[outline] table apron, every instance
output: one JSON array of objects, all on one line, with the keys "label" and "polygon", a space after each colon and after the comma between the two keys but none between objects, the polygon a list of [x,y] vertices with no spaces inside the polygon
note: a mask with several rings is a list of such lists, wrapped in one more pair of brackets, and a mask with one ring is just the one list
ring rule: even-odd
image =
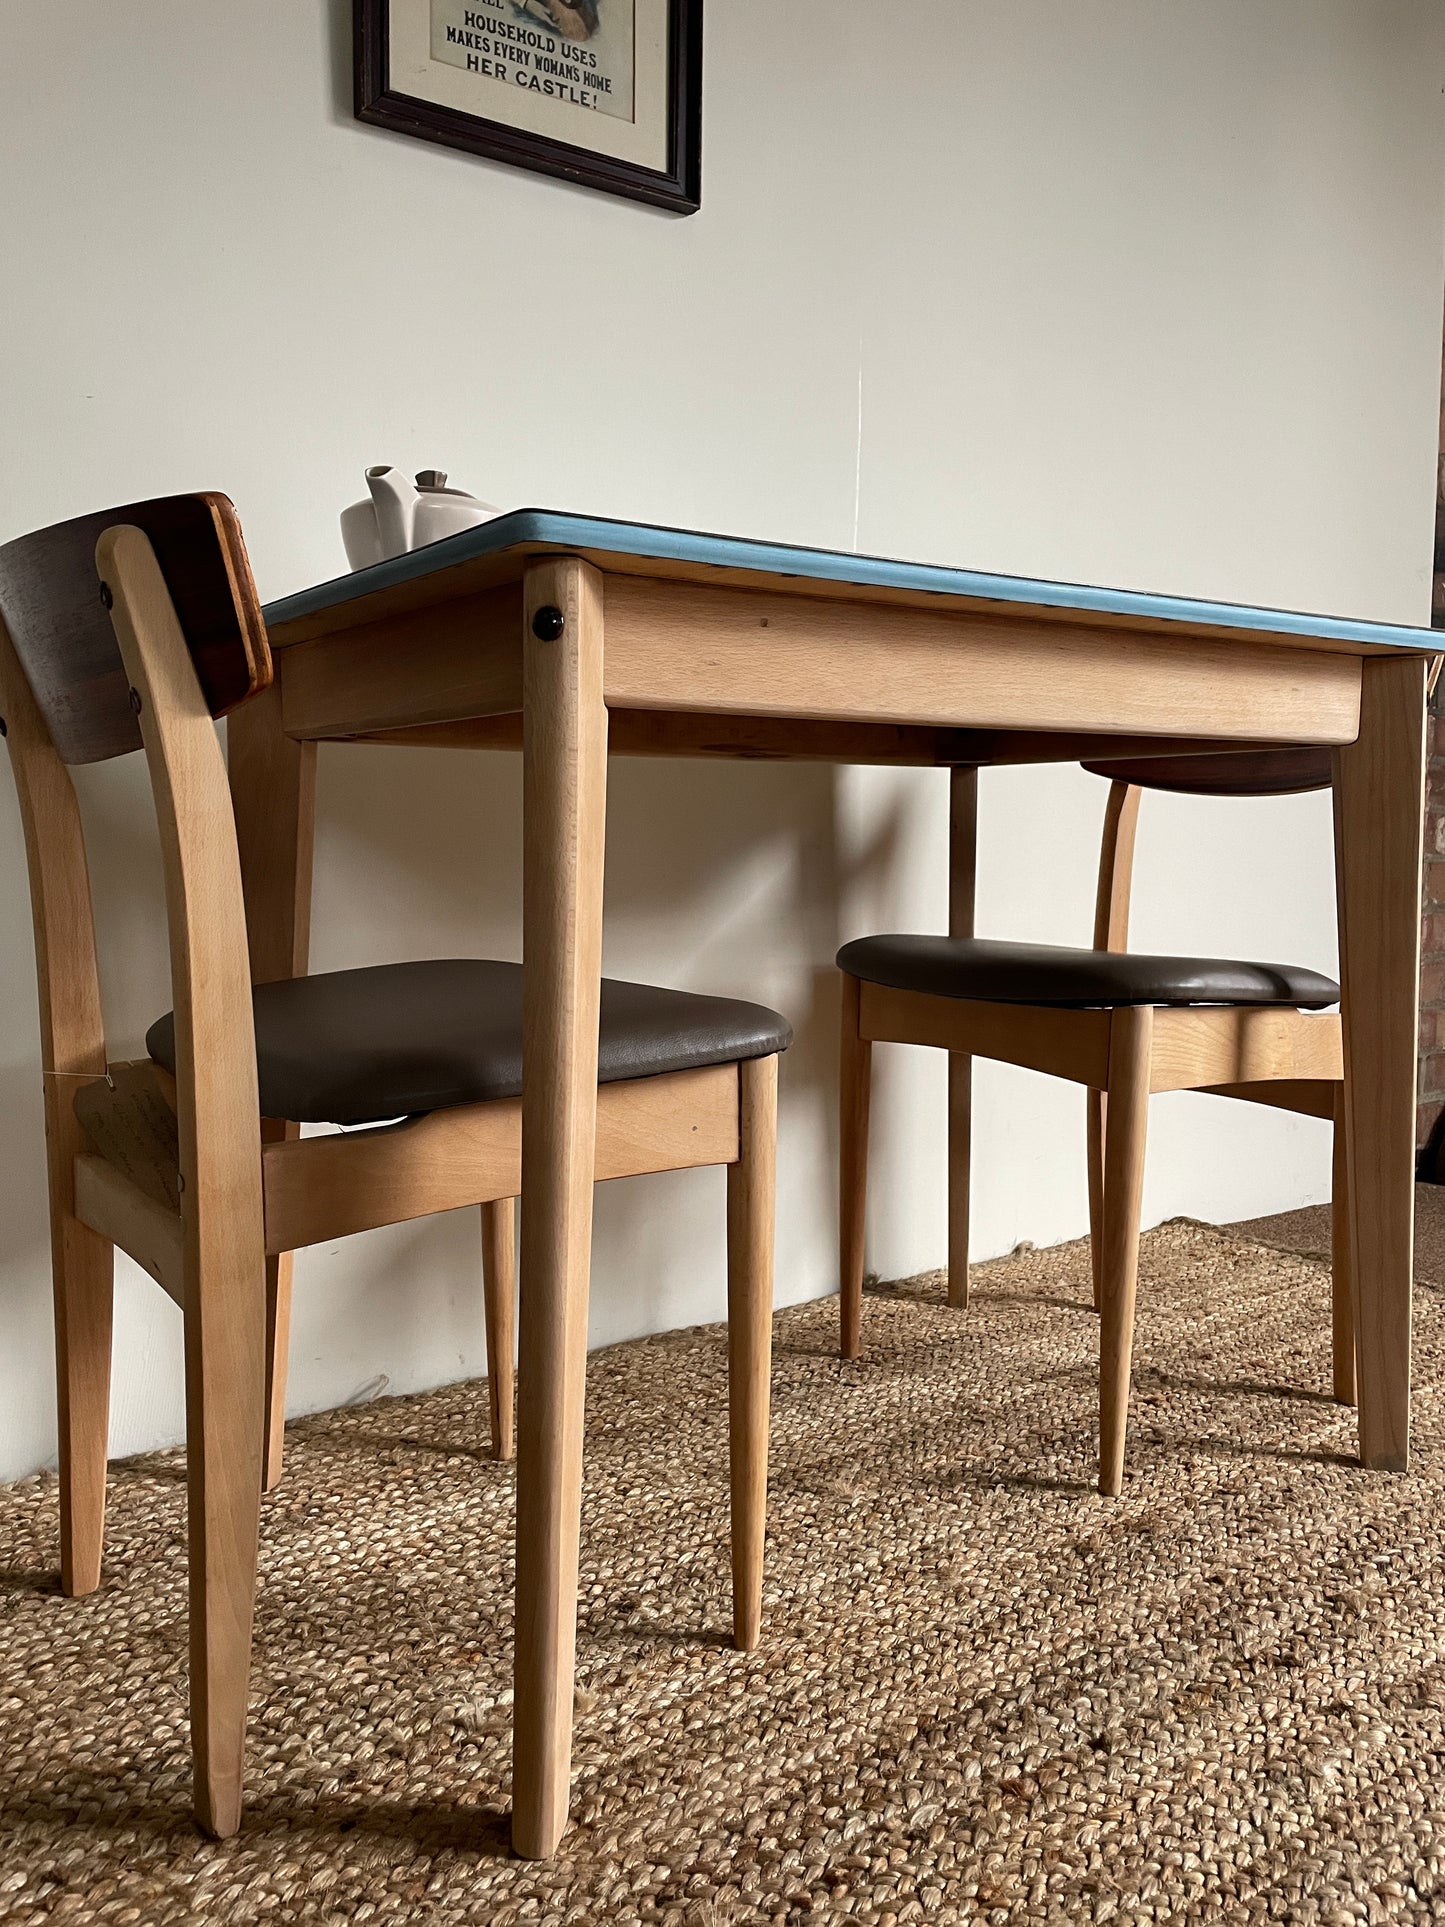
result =
[{"label": "table apron", "polygon": [[275,661],[282,688],[282,725],[288,737],[317,739],[519,711],[522,705],[522,585],[512,582],[445,603],[383,617],[371,623],[277,649]]},{"label": "table apron", "polygon": [[[1361,657],[1346,651],[1262,641],[1147,632],[1080,622],[857,603],[613,575],[605,579],[604,695],[609,707],[637,714],[636,735],[645,712],[685,712],[697,719],[707,749],[728,753],[706,735],[706,715],[797,724],[866,725],[899,729],[1035,731],[1248,743],[1348,744],[1359,732]],[[276,655],[285,734],[299,740],[358,737],[516,714],[521,709],[522,603],[515,582],[287,646]],[[838,754],[847,743],[797,743],[736,744],[737,752]],[[878,745],[867,760],[932,761],[916,737]],[[941,742],[932,754],[989,758],[985,746],[959,743],[951,755]],[[665,754],[690,745],[636,744]]]},{"label": "table apron", "polygon": [[1361,669],[1358,655],[1241,638],[1238,643],[1186,634],[1154,635],[1101,626],[867,605],[610,576],[605,587],[605,694],[609,705],[960,727],[1134,731],[1153,736],[1335,744],[1353,741],[1358,732]]}]

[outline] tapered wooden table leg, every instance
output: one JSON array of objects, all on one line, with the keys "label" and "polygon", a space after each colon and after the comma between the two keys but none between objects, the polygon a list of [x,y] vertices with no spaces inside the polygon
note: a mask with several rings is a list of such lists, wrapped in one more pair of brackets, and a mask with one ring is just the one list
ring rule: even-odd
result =
[{"label": "tapered wooden table leg", "polygon": [[859,1028],[860,980],[845,972],[842,978],[839,1075],[840,1083],[839,1249],[840,1253],[840,1354],[846,1358],[858,1358],[861,1347],[862,1288],[864,1274],[872,1044],[861,1037]]},{"label": "tapered wooden table leg", "polygon": [[[263,983],[306,975],[308,970],[314,836],[316,744],[287,738],[282,727],[282,694],[279,680],[228,718],[228,770],[247,916],[247,935],[252,982]],[[287,1253],[266,1260],[267,1324],[264,1490],[278,1485],[282,1471],[292,1292],[293,1254]],[[298,1125],[267,1119],[262,1134],[268,1142],[300,1135]]]},{"label": "tapered wooden table leg", "polygon": [[[971,1177],[972,1059],[963,1053],[948,1054],[948,1245],[947,1294],[949,1304],[960,1309],[968,1305]],[[956,766],[950,773],[950,862],[949,935],[967,939],[975,934],[978,769]]]},{"label": "tapered wooden table leg", "polygon": [[1375,1468],[1404,1470],[1408,1462],[1409,1434],[1414,1145],[1427,660],[1364,657],[1358,741],[1336,752],[1334,791],[1345,1055],[1344,1102],[1356,1331],[1357,1390],[1362,1463]]},{"label": "tapered wooden table leg", "polygon": [[954,1308],[966,1308],[969,1302],[969,1259],[970,1225],[972,1058],[962,1053],[948,1053],[948,1238],[947,1301]]},{"label": "tapered wooden table leg", "polygon": [[575,558],[556,558],[529,569],[524,600],[524,1062],[518,1456],[513,1846],[524,1857],[550,1856],[565,1827],[568,1809],[596,1097],[607,732],[602,679],[603,644],[601,586],[595,571]]},{"label": "tapered wooden table leg", "polygon": [[1334,1397],[1341,1403],[1353,1406],[1356,1402],[1355,1323],[1352,1244],[1350,1226],[1347,1129],[1342,1091],[1336,1103],[1332,1165],[1332,1377]]}]

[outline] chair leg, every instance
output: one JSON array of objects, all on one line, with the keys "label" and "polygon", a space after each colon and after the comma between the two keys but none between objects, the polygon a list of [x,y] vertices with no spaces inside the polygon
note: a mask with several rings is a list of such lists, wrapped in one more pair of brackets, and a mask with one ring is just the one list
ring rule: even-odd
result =
[{"label": "chair leg", "polygon": [[60,1481],[61,1582],[63,1593],[76,1598],[94,1591],[100,1580],[105,1507],[113,1302],[113,1252],[111,1244],[66,1212],[55,1212],[52,1231]]},{"label": "chair leg", "polygon": [[840,1352],[844,1358],[856,1358],[860,1354],[872,1044],[859,1035],[860,981],[847,973],[843,974],[840,1056]]},{"label": "chair leg", "polygon": [[264,1444],[256,1416],[263,1406],[265,1349],[265,1263],[258,1241],[253,1261],[214,1225],[208,1235],[188,1235],[185,1326],[187,1417],[191,1723],[196,1818],[204,1831],[220,1839],[234,1835],[240,1823]]},{"label": "chair leg", "polygon": [[1100,1491],[1110,1497],[1121,1492],[1126,1434],[1150,1078],[1153,1011],[1148,1006],[1115,1010],[1111,1020],[1107,1122],[1105,1131],[1100,1383]]},{"label": "chair leg", "polygon": [[1089,1089],[1086,1093],[1089,1212],[1094,1311],[1098,1314],[1102,1307],[1102,1267],[1104,1212],[1104,1146],[1108,1100],[1102,1090]]},{"label": "chair leg", "polygon": [[[288,1252],[266,1260],[267,1318],[266,1337],[263,1491],[268,1493],[278,1487],[283,1471],[285,1421],[291,1318],[294,1254]],[[260,1125],[264,1143],[299,1139],[301,1126],[294,1121],[263,1118]],[[256,941],[280,934],[279,927],[264,923],[260,930],[253,920],[248,932],[255,950]],[[268,968],[257,979],[264,982],[275,976],[305,975],[304,955],[298,969]],[[232,761],[234,774],[236,752],[233,748]],[[290,750],[301,747],[287,743]]]},{"label": "chair leg", "polygon": [[[969,1302],[969,1265],[972,1060],[965,1053],[948,1054],[948,1246],[947,1299],[950,1306],[964,1310]],[[971,767],[954,767],[950,772],[949,929],[952,938],[972,938],[975,930],[978,808],[978,769]]]},{"label": "chair leg", "polygon": [[498,1461],[511,1461],[515,1455],[514,1403],[515,1395],[515,1300],[516,1286],[514,1200],[509,1198],[482,1204],[481,1213],[485,1314],[492,1455]]},{"label": "chair leg", "polygon": [[1336,1105],[1332,1169],[1332,1321],[1333,1395],[1338,1402],[1353,1407],[1356,1403],[1355,1325],[1346,1126],[1342,1095]]},{"label": "chair leg", "polygon": [[947,1300],[951,1307],[965,1309],[969,1302],[969,1274],[972,1058],[962,1053],[950,1052],[948,1056],[948,1249]]},{"label": "chair leg", "polygon": [[741,1650],[755,1649],[760,1637],[762,1580],[765,1547],[775,1212],[777,1058],[773,1056],[739,1064],[740,1157],[727,1171],[731,1529],[735,1645]]},{"label": "chair leg", "polygon": [[263,1466],[263,1491],[270,1492],[278,1486],[282,1473],[291,1315],[293,1254],[287,1253],[266,1259],[266,1305],[265,1448]]}]

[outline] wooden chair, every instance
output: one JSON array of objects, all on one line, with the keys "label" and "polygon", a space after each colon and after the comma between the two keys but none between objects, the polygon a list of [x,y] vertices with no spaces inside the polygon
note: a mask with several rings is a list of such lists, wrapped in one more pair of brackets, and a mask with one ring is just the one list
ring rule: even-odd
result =
[{"label": "wooden chair", "polygon": [[1287,750],[1086,765],[1109,779],[1093,949],[999,942],[971,936],[975,771],[954,771],[954,936],[871,936],[843,946],[840,1178],[841,1350],[849,1358],[860,1354],[871,1048],[876,1041],[929,1045],[950,1051],[950,1303],[967,1303],[969,1065],[974,1056],[1009,1062],[1081,1083],[1089,1093],[1090,1202],[1095,1308],[1101,1314],[1100,1490],[1112,1496],[1122,1489],[1148,1098],[1161,1090],[1196,1089],[1335,1120],[1333,1385],[1337,1399],[1354,1403],[1354,1331],[1349,1271],[1342,1093],[1342,1039],[1336,982],[1304,967],[1130,953],[1126,947],[1135,830],[1142,787],[1207,795],[1276,795],[1318,788],[1330,783],[1329,751]]},{"label": "wooden chair", "polygon": [[[251,986],[235,827],[214,719],[249,699],[271,676],[267,641],[234,510],[224,496],[195,495],[131,505],[49,529],[0,548],[0,693],[27,844],[39,979],[57,1335],[63,1590],[82,1595],[99,1583],[104,1504],[114,1243],[126,1250],[179,1304],[184,1314],[189,1505],[192,1741],[197,1819],[212,1835],[231,1835],[239,1824],[263,1451],[268,1257],[356,1231],[469,1204],[487,1207],[492,1362],[511,1353],[500,1288],[512,1271],[511,1202],[520,1190],[521,969],[478,960],[413,963]],[[727,1165],[734,1630],[744,1648],[759,1638],[766,1479],[777,1054],[791,1041],[785,1020],[758,1006],[622,983],[602,985],[596,1178],[718,1164]],[[175,1009],[150,1029],[148,1062],[109,1065],[101,1019],[90,893],[79,811],[68,767],[145,748],[161,835]],[[307,1140],[262,1129],[283,1119],[376,1126]]]},{"label": "wooden chair", "polygon": [[[1093,762],[1082,766],[1110,782],[1102,843],[1094,938],[1097,948],[1127,950],[1134,852],[1139,808],[1143,790],[1208,797],[1268,797],[1307,793],[1332,787],[1331,751],[1324,747]],[[1353,1406],[1356,1400],[1354,1321],[1348,1218],[1348,1189],[1342,1082],[1310,1081],[1299,1087],[1273,1081],[1243,1085],[1224,1094],[1258,1103],[1331,1119],[1333,1127],[1331,1251],[1332,1261],[1332,1384],[1336,1401]],[[1104,1177],[1105,1093],[1091,1089],[1087,1094],[1089,1197],[1095,1305],[1100,1306]]]}]

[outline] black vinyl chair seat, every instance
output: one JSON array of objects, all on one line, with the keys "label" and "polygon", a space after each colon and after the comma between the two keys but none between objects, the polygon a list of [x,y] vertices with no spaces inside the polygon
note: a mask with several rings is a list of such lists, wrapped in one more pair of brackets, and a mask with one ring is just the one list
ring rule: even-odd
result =
[{"label": "black vinyl chair seat", "polygon": [[[519,964],[479,960],[427,960],[327,973],[258,986],[253,994],[261,1114],[282,1120],[356,1125],[519,1095],[522,1082],[522,972]],[[751,1003],[604,978],[601,988],[598,1082],[607,1083],[773,1055],[789,1047],[793,1031],[784,1016]],[[168,1013],[147,1031],[146,1046],[153,1060],[173,1073],[176,1061],[173,1013]]]},{"label": "black vinyl chair seat", "polygon": [[991,940],[921,935],[876,935],[846,944],[836,956],[839,967],[857,978],[881,986],[970,1001],[1069,1008],[1111,1008],[1125,1006],[1268,1005],[1321,1010],[1339,1002],[1341,989],[1332,979],[1304,967],[1253,962],[1154,955]]}]

